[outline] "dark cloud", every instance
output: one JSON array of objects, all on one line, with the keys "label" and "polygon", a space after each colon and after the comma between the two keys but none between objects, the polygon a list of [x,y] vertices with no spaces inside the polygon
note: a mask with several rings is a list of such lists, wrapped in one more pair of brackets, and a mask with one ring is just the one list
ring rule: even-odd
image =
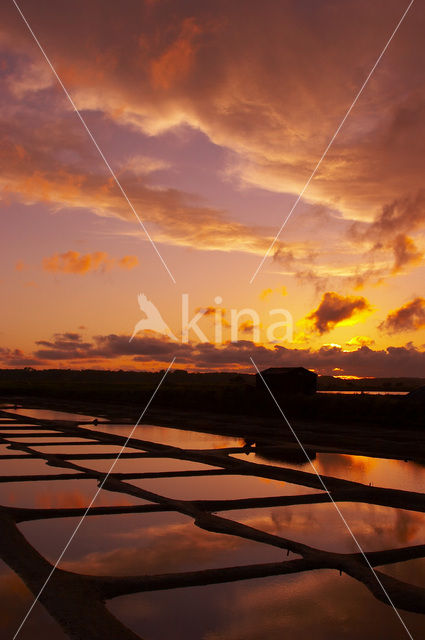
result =
[{"label": "dark cloud", "polygon": [[209,343],[183,344],[155,334],[138,337],[129,342],[129,336],[112,334],[94,337],[90,342],[74,335],[58,334],[51,340],[36,343],[45,347],[27,356],[20,351],[0,351],[0,360],[4,366],[15,367],[30,365],[48,367],[60,360],[61,366],[76,366],[81,368],[90,364],[102,368],[119,368],[127,368],[158,369],[168,365],[175,356],[177,365],[190,370],[205,371],[235,370],[251,373],[253,368],[249,358],[253,357],[259,368],[274,366],[304,366],[325,375],[388,376],[422,377],[425,370],[425,353],[409,344],[403,347],[390,347],[380,350],[374,350],[364,345],[350,352],[340,347],[322,347],[318,350],[289,348],[277,344],[269,348],[244,340],[219,346]]},{"label": "dark cloud", "polygon": [[[24,10],[36,34],[45,45],[67,88],[81,108],[104,114],[104,121],[155,135],[184,126],[203,132],[214,144],[232,150],[229,173],[243,182],[286,193],[298,193],[377,57],[377,43],[384,43],[402,14],[398,0],[349,0],[338,6],[331,0],[306,4],[288,0],[260,5],[255,0],[218,1],[214,3],[161,1],[155,3],[123,1],[121,11],[115,3],[77,0],[68,6],[45,0],[42,13],[36,0],[27,0]],[[341,210],[347,218],[369,220],[377,214],[373,229],[384,226],[394,233],[410,233],[411,226],[419,226],[424,195],[414,195],[422,183],[425,129],[424,51],[418,46],[424,30],[425,11],[419,3],[414,5],[305,195],[313,202]],[[130,216],[105,178],[104,168],[89,147],[82,129],[62,120],[65,98],[57,92],[56,83],[12,3],[3,3],[1,44],[6,51],[4,72],[9,98],[2,114],[10,135],[2,150],[5,160],[1,169],[8,191],[27,201],[48,200],[55,206],[83,206],[103,215]],[[159,236],[171,242],[208,248],[222,248],[225,244],[260,253],[268,247],[257,230],[227,220],[225,212],[217,211],[177,190],[156,190],[143,180],[124,171],[121,179],[137,208],[160,229]],[[23,101],[27,112],[16,111]]]},{"label": "dark cloud", "polygon": [[425,327],[425,298],[417,297],[389,314],[385,320],[379,326],[380,329],[389,333],[394,333],[410,331],[414,331]]},{"label": "dark cloud", "polygon": [[20,349],[14,349],[4,348],[0,347],[0,361],[4,366],[12,368],[18,368],[28,366],[34,366],[39,365],[43,363],[38,356],[27,355]]},{"label": "dark cloud", "polygon": [[319,274],[317,269],[312,268],[311,265],[315,263],[320,254],[318,250],[312,248],[311,242],[297,243],[290,243],[279,241],[277,240],[273,254],[273,260],[277,262],[280,266],[287,268],[290,273],[294,275],[298,282],[309,284],[313,286],[317,292],[322,291],[328,285],[330,278]]},{"label": "dark cloud", "polygon": [[93,346],[92,343],[83,341],[81,334],[71,332],[57,333],[49,341],[43,340],[36,341],[36,345],[44,349],[37,349],[34,353],[34,357],[44,360],[75,360],[88,358]]},{"label": "dark cloud", "polygon": [[[370,246],[370,250],[364,256],[365,260],[369,263],[369,267],[363,270],[355,284],[359,287],[363,286],[366,282],[373,280],[378,284],[385,275],[396,274],[420,263],[423,258],[423,253],[416,245],[414,240],[407,233],[417,233],[425,227],[425,190],[421,189],[411,196],[395,199],[390,203],[383,206],[370,224],[357,222],[350,226],[348,233],[354,244]],[[392,253],[394,261],[392,267],[382,268],[377,268],[373,265],[375,259],[383,256],[388,250]]]},{"label": "dark cloud", "polygon": [[425,225],[425,189],[420,189],[413,195],[406,197],[394,199],[391,203],[384,205],[369,228],[371,235],[378,238],[387,237],[395,234],[415,231]]},{"label": "dark cloud", "polygon": [[344,296],[338,294],[334,292],[327,292],[323,294],[322,299],[318,307],[306,317],[312,324],[313,329],[321,335],[332,330],[338,324],[354,316],[358,313],[363,311],[367,311],[371,309],[369,303],[364,297]]},{"label": "dark cloud", "polygon": [[[113,3],[76,1],[59,9],[56,2],[45,0],[42,13],[34,0],[26,0],[24,11],[79,108],[99,114],[102,125],[110,131],[117,126],[154,137],[173,130],[183,138],[188,130],[201,132],[213,143],[232,152],[226,155],[226,175],[239,183],[281,193],[299,193],[376,58],[378,42],[384,43],[400,16],[399,0],[346,0],[344,6],[325,0],[319,6],[286,0],[261,6],[253,0],[203,2],[123,2],[124,11]],[[385,254],[394,253],[394,273],[419,261],[419,249],[391,241],[392,234],[412,235],[423,226],[425,218],[422,185],[425,130],[424,52],[417,45],[424,29],[425,9],[415,4],[305,194],[323,228],[336,226],[328,210],[338,210],[346,220],[361,220],[370,231],[365,238],[385,237]],[[133,221],[133,216],[74,117],[12,3],[2,3],[0,45],[4,51],[4,103],[0,113],[0,132],[4,138],[0,152],[0,180],[6,197],[26,203],[44,202],[51,210],[84,208],[99,214]],[[195,194],[151,182],[147,160],[139,173],[133,157],[117,163],[120,169],[119,178],[136,209],[153,228],[155,240],[202,250],[233,250],[264,255],[276,229],[236,222],[228,211],[213,206]],[[328,275],[311,266],[317,256],[290,244],[278,246],[274,258],[299,280],[321,291],[338,286]],[[344,261],[359,266],[359,274],[341,274],[356,286],[391,274],[392,265],[378,269],[358,258],[357,246]],[[300,219],[304,198],[295,215]]]},{"label": "dark cloud", "polygon": [[408,265],[413,265],[419,263],[423,257],[423,252],[419,250],[411,238],[403,234],[398,234],[395,238],[393,243],[394,259],[393,273],[397,273],[404,267]]}]

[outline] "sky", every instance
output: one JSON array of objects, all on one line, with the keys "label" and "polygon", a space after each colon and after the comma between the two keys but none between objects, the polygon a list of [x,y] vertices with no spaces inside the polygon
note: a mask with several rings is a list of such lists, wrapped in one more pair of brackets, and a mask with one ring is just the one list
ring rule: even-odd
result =
[{"label": "sky", "polygon": [[[251,356],[259,366],[306,366],[322,374],[350,376],[425,376],[425,188],[423,183],[425,140],[425,51],[422,44],[425,27],[425,7],[414,2],[305,190],[306,183],[409,4],[398,0],[211,1],[130,0],[59,3],[48,0],[19,0],[27,25],[13,2],[4,2],[0,10],[1,144],[0,150],[1,272],[0,367],[162,370],[176,357],[175,367],[198,371],[230,370],[252,372]],[[139,305],[139,293],[159,312],[160,325]],[[198,331],[190,327],[184,340],[184,308],[189,320],[199,314]],[[297,202],[280,235],[276,234]],[[130,339],[139,320],[142,328]]]}]

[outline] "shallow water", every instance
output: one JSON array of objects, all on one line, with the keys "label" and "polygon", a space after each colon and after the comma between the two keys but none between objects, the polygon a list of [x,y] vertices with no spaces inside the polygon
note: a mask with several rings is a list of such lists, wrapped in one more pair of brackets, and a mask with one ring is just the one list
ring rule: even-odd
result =
[{"label": "shallow water", "polygon": [[61,445],[37,445],[30,447],[34,450],[42,453],[59,454],[83,454],[87,455],[94,454],[117,454],[122,452],[125,453],[143,453],[143,450],[129,447],[126,447],[123,451],[121,445],[104,445],[100,443],[96,444],[92,444],[87,440],[88,444],[81,444],[73,445],[72,448],[65,443]]},{"label": "shallow water", "polygon": [[[96,418],[96,416],[91,416],[83,414],[72,413],[68,412],[45,409],[19,408],[17,409],[7,409],[8,413],[14,414],[42,420],[59,420],[82,421],[92,420]],[[97,419],[103,419],[98,417],[97,417]]]},{"label": "shallow water", "polygon": [[40,444],[47,442],[57,444],[69,444],[74,442],[81,443],[88,442],[86,443],[94,444],[96,440],[77,437],[57,436],[52,436],[48,435],[42,436],[34,435],[29,435],[25,438],[18,438],[14,436],[7,436],[7,441],[14,442],[24,444]]},{"label": "shallow water", "polygon": [[[84,522],[78,536],[60,566],[69,570],[93,574],[114,575],[131,575],[205,569],[217,566],[229,566],[254,562],[277,562],[282,556],[282,552],[266,545],[205,531],[195,526],[189,517],[174,512],[156,513],[97,516],[88,517]],[[50,561],[55,561],[78,522],[77,517],[47,521],[22,523],[18,526],[31,543]]]},{"label": "shallow water", "polygon": [[[0,627],[0,639],[12,639],[23,619],[33,602],[34,597],[21,579],[4,563],[0,559],[0,600],[1,604]],[[34,640],[40,638],[47,638],[51,640],[67,640],[67,637],[58,624],[50,616],[41,604],[37,603],[34,607],[28,619],[19,634],[19,640]]]},{"label": "shallow water", "polygon": [[[375,599],[362,584],[335,571],[321,570],[301,574],[127,596],[108,601],[107,608],[146,640],[280,640],[284,638],[326,640],[356,640],[360,637],[394,640],[407,636],[391,607]],[[189,517],[173,512],[87,516],[59,565],[64,569],[92,574],[121,575],[174,572],[287,560],[286,551],[232,536],[212,533],[196,527]],[[316,504],[228,511],[217,514],[264,531],[330,551],[347,552],[359,551],[332,503]],[[212,476],[126,480],[133,485],[177,500],[223,499],[311,494],[319,491],[291,483],[242,475],[224,474]],[[339,503],[339,508],[362,547],[367,551],[422,544],[425,525],[425,514],[367,504]],[[425,468],[412,462],[336,454],[317,454],[314,463],[319,473],[377,485],[421,491],[425,489]],[[70,479],[0,483],[0,505],[51,508],[87,507],[98,489],[97,481]],[[79,521],[78,517],[22,522],[19,527],[30,543],[51,562],[55,562]],[[184,448],[203,449],[244,446],[241,439],[150,425],[140,425],[134,435],[140,439]],[[0,624],[0,637],[12,637],[32,598],[21,580],[0,562],[0,594],[5,593],[2,607],[14,602]],[[39,431],[9,441],[32,442],[38,451],[52,453],[119,453],[120,445],[106,445],[80,437],[53,436]],[[207,465],[163,456],[119,460],[113,471],[128,473],[212,469]],[[64,634],[39,605],[32,620],[22,633],[21,638],[48,637],[54,640],[63,640]],[[42,460],[28,460],[23,456],[18,460],[0,460],[3,475],[14,469],[14,474],[54,473],[73,473],[69,470],[46,465]],[[425,586],[425,560],[421,559],[379,568],[394,577]],[[93,506],[149,504],[146,500],[120,493],[102,490]],[[309,464],[270,460],[253,452],[232,455],[251,462],[272,464],[312,472]],[[402,616],[415,640],[421,636],[425,617],[401,611]],[[128,437],[133,425],[103,424],[87,428]],[[110,469],[114,459],[101,460],[86,459],[76,461],[78,465],[105,472]],[[2,445],[1,454],[20,455]],[[8,433],[9,425],[2,424],[0,430]],[[139,451],[130,447],[125,452]],[[288,560],[298,557],[291,553]]]},{"label": "shallow water", "polygon": [[407,391],[372,391],[350,390],[324,390],[322,391],[317,391],[317,393],[322,394],[328,394],[351,395],[379,395],[400,396],[405,396],[410,393]]},{"label": "shallow water", "polygon": [[60,433],[56,430],[34,429],[24,429],[11,427],[9,428],[0,428],[0,435],[7,437],[8,434],[12,436],[17,435],[28,435],[26,434],[35,435],[54,434],[58,435]]},{"label": "shallow water", "polygon": [[221,476],[197,477],[141,479],[131,480],[131,484],[142,488],[174,499],[197,500],[203,499],[216,500],[274,496],[301,495],[321,492],[317,490],[286,482],[249,476],[235,475],[219,475]]},{"label": "shallow water", "polygon": [[[146,458],[130,459],[120,458],[116,463],[114,467],[114,473],[139,473],[183,471],[194,470],[208,470],[216,468],[205,464],[169,458]],[[87,468],[103,472],[108,472],[114,462],[111,458],[106,460],[79,460],[78,464]]]},{"label": "shallow water", "polygon": [[[133,434],[134,438],[181,448],[200,449],[208,449],[243,446],[245,441],[240,438],[173,428],[146,424],[142,424],[137,426]],[[128,424],[103,424],[98,426],[86,425],[88,429],[127,437],[132,431],[134,425]]]},{"label": "shallow water", "polygon": [[65,469],[61,467],[54,467],[49,465],[41,459],[28,459],[28,457],[22,457],[15,460],[1,460],[0,463],[1,475],[8,476],[46,475],[50,475],[75,473],[75,471],[69,469]]},{"label": "shallow water", "polygon": [[[151,640],[273,640],[291,639],[298,640],[372,640],[376,639],[401,640],[408,637],[392,609],[372,597],[364,586],[344,575],[340,576],[336,571],[321,570],[297,575],[251,580],[241,582],[127,596],[110,601],[107,606],[119,618],[144,638]],[[424,616],[402,612],[403,618],[415,640],[423,637]]]},{"label": "shallow water", "polygon": [[[400,460],[351,455],[328,453],[318,453],[312,462],[318,473],[322,476],[331,476],[365,484],[371,483],[375,486],[400,489],[419,492],[425,492],[425,466],[411,461],[407,462]],[[280,461],[275,458],[268,458],[263,455],[252,452],[247,454],[233,454],[233,457],[247,461],[262,464],[266,464],[302,470],[311,473],[315,473],[309,461],[301,462]]]},{"label": "shallow water", "polygon": [[[0,482],[0,504],[14,507],[37,508],[47,509],[52,508],[86,508],[90,504],[98,489],[98,482],[93,479],[69,479],[60,480],[46,480],[30,482]],[[122,493],[102,490],[98,495],[93,506],[118,506],[138,504],[145,504],[147,501]]]},{"label": "shallow water", "polygon": [[[265,509],[250,509],[225,512],[224,516],[275,535],[285,537],[324,550],[343,553],[358,553],[359,549],[332,502],[308,505],[295,505]],[[425,528],[425,514],[421,513],[369,504],[344,502],[337,505],[347,524],[364,551],[376,551],[419,544],[423,544],[423,532]]]},{"label": "shallow water", "polygon": [[4,444],[0,444],[0,455],[4,455],[13,456],[17,455],[21,456],[30,455],[25,452],[8,448],[8,445]]}]

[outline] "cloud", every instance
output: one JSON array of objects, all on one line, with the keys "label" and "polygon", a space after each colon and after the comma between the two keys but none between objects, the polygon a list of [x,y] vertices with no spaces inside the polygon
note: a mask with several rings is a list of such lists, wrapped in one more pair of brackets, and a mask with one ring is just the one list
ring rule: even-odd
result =
[{"label": "cloud", "polygon": [[13,368],[19,368],[27,366],[33,366],[42,364],[42,362],[38,356],[34,356],[25,354],[22,350],[17,348],[13,349],[0,347],[0,360],[5,366]]},{"label": "cloud", "polygon": [[216,308],[212,306],[207,306],[209,307],[199,307],[195,309],[195,313],[202,312],[205,317],[215,315],[216,311]]},{"label": "cloud", "polygon": [[263,290],[259,295],[260,300],[264,300],[273,293],[273,289],[269,288],[267,288]]},{"label": "cloud", "polygon": [[360,347],[364,346],[371,347],[375,345],[375,340],[368,336],[363,336],[359,335],[361,336],[356,336],[352,338],[348,341],[346,343],[347,346],[356,347]]},{"label": "cloud", "polygon": [[28,265],[23,261],[22,260],[18,260],[15,264],[15,270],[19,272],[26,271],[24,270],[28,269]]},{"label": "cloud", "polygon": [[379,325],[379,329],[391,333],[396,333],[410,331],[414,331],[425,327],[425,299],[420,297],[415,298],[401,307],[391,312],[383,322]]},{"label": "cloud", "polygon": [[117,266],[123,269],[130,270],[136,267],[139,263],[138,257],[133,255],[129,255],[121,258],[117,260]]},{"label": "cloud", "polygon": [[318,307],[307,316],[307,320],[311,322],[312,328],[321,335],[330,331],[338,325],[347,320],[357,318],[360,313],[371,310],[370,304],[364,297],[344,296],[338,294],[334,292],[327,292],[323,294],[322,299]]},{"label": "cloud", "polygon": [[143,155],[136,155],[128,159],[123,166],[123,170],[139,175],[145,175],[159,171],[170,167],[170,163],[161,159]]},{"label": "cloud", "polygon": [[372,349],[367,345],[349,351],[337,345],[324,346],[315,350],[308,348],[290,348],[275,344],[270,348],[245,339],[219,346],[209,343],[194,343],[182,344],[154,334],[137,337],[130,343],[129,336],[112,334],[95,336],[87,341],[80,334],[68,332],[54,335],[50,340],[40,340],[36,342],[37,349],[33,353],[25,354],[21,350],[0,349],[0,362],[6,367],[39,366],[47,367],[57,363],[61,366],[81,368],[88,365],[102,368],[159,369],[167,365],[176,357],[176,366],[195,371],[236,371],[252,373],[253,369],[250,357],[252,357],[260,369],[272,366],[303,366],[325,375],[343,375],[389,377],[424,377],[425,352],[409,344],[402,347],[389,346],[385,349]]},{"label": "cloud", "polygon": [[[425,190],[420,189],[413,195],[396,199],[382,207],[370,224],[356,222],[349,227],[347,234],[352,240],[354,245],[359,244],[360,246],[369,245],[370,249],[365,256],[366,262],[369,262],[369,268],[363,268],[363,273],[359,274],[357,283],[358,289],[368,281],[373,279],[382,281],[382,276],[399,273],[420,264],[423,258],[423,251],[416,246],[415,241],[405,232],[414,233],[422,231],[425,227]],[[388,263],[376,268],[374,263],[377,256],[383,256],[390,251],[394,259],[392,266]]]},{"label": "cloud", "polygon": [[253,331],[259,325],[255,325],[253,321],[249,320],[246,321],[239,324],[239,331],[241,331],[244,333],[249,333]]},{"label": "cloud", "polygon": [[196,314],[197,313],[201,312],[204,317],[214,317],[214,323],[218,323],[222,326],[226,328],[230,328],[230,324],[225,317],[227,312],[225,308],[219,307],[207,306],[209,307],[199,307],[195,309]]},{"label": "cloud", "polygon": [[[32,91],[25,96],[25,100],[17,99],[13,92],[7,93],[7,82],[3,106],[0,110],[0,132],[3,141],[0,151],[0,194],[5,205],[19,201],[28,205],[41,202],[53,213],[63,209],[88,210],[102,217],[114,217],[135,224],[135,217],[96,151],[91,145],[79,123],[70,118],[62,95],[54,88],[46,88],[40,105],[40,94]],[[263,254],[272,238],[272,233],[265,228],[248,225],[232,220],[227,211],[211,206],[200,196],[174,188],[159,187],[150,182],[150,174],[169,165],[161,159],[131,154],[125,160],[111,161],[135,209],[146,223],[150,223],[150,229],[155,240],[175,245],[227,251],[238,250]],[[14,60],[16,69],[28,62],[27,56]],[[140,236],[140,231],[131,228],[128,233]],[[49,109],[45,109],[45,100],[49,105]],[[25,40],[22,44],[25,52]]]},{"label": "cloud", "polygon": [[279,295],[286,296],[287,294],[287,290],[285,286],[282,286],[275,289],[269,288],[267,288],[261,291],[259,295],[259,299],[261,300],[265,300],[275,292],[279,294]]},{"label": "cloud", "polygon": [[[0,130],[5,140],[0,153],[0,188],[4,201],[13,202],[18,201],[30,205],[41,201],[53,212],[63,209],[85,209],[104,217],[115,217],[133,223],[135,217],[113,180],[105,175],[105,168],[87,147],[87,141],[81,139],[80,133],[70,128],[66,117],[56,113],[55,107],[52,114],[53,123],[44,122],[44,117],[37,112],[23,113],[18,104],[17,109],[20,126],[10,118],[2,120],[0,112]],[[199,196],[173,188],[159,188],[150,184],[146,175],[141,176],[133,170],[128,170],[119,178],[136,211],[155,228],[154,237],[156,241],[208,250],[243,251],[259,254],[264,253],[272,237],[270,230],[245,224],[232,220],[227,212],[210,206]],[[140,236],[140,230],[128,232]],[[34,121],[38,122],[38,126],[34,132]],[[20,148],[25,148],[25,155],[21,153]],[[62,132],[67,128],[67,138]]]},{"label": "cloud", "polygon": [[51,340],[42,340],[36,341],[36,345],[44,348],[36,350],[34,355],[42,360],[67,360],[90,359],[90,354],[93,350],[93,344],[84,340],[80,334],[72,332],[67,332],[63,333],[55,333]]},{"label": "cloud", "polygon": [[389,203],[382,206],[369,228],[370,233],[375,237],[381,238],[382,236],[387,237],[392,235],[409,231],[414,231],[421,228],[425,225],[425,189],[417,189],[415,193],[411,195],[397,198]]},{"label": "cloud", "polygon": [[186,78],[193,67],[195,61],[195,57],[198,47],[197,42],[203,30],[194,18],[184,18],[181,24],[180,31],[175,39],[168,46],[162,54],[157,58],[152,60],[150,69],[153,88],[167,90],[176,85]]},{"label": "cloud", "polygon": [[422,260],[423,256],[423,252],[417,249],[416,245],[411,238],[403,234],[398,234],[395,238],[393,243],[394,257],[393,273],[398,273],[401,269],[407,265],[412,265],[419,264]]},{"label": "cloud", "polygon": [[57,253],[49,257],[44,258],[42,264],[44,270],[53,273],[59,273],[78,274],[83,275],[90,272],[95,272],[109,270],[115,267],[128,270],[138,266],[138,257],[130,255],[119,259],[110,258],[107,252],[100,251],[82,255],[79,251],[70,251],[60,254]]},{"label": "cloud", "polygon": [[[64,82],[80,108],[100,112],[107,123],[154,136],[170,131],[199,130],[214,144],[228,150],[226,176],[243,186],[255,185],[280,193],[299,193],[377,57],[377,41],[383,44],[400,17],[399,0],[347,0],[343,7],[326,0],[318,7],[286,0],[263,7],[253,0],[218,1],[212,9],[209,3],[133,3],[121,15],[114,3],[107,7],[99,0],[87,4],[78,0],[61,12],[50,10],[48,21],[36,25]],[[424,7],[414,5],[304,196],[324,208],[338,209],[348,219],[362,220],[374,229],[384,222],[403,221],[403,228],[392,226],[392,233],[411,234],[424,225],[420,192],[425,136],[425,92],[423,76],[425,53],[418,47],[424,27]],[[14,59],[5,73],[10,97],[2,111],[3,122],[9,125],[9,143],[3,147],[1,173],[4,193],[30,203],[43,199],[54,207],[85,207],[99,214],[131,218],[115,187],[105,179],[104,169],[90,150],[82,131],[70,124],[63,96],[58,96],[53,78],[18,19],[15,9],[6,5],[2,9],[2,45]],[[131,174],[131,160],[122,181],[136,208],[155,228],[155,239],[184,246],[264,253],[274,232],[234,222],[229,215],[178,189],[154,189],[145,178],[153,167],[141,167],[140,175]],[[300,270],[300,279],[313,279],[314,273],[306,267]],[[29,0],[26,11],[37,17],[37,2]],[[41,113],[49,100],[48,118]],[[23,131],[26,121],[31,123],[30,131]],[[16,101],[25,97],[25,107]]]}]

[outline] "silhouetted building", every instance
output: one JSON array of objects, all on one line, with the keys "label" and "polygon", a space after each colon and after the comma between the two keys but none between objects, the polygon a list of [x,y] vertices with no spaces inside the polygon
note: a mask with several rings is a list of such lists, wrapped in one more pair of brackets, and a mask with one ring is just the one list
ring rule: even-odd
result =
[{"label": "silhouetted building", "polygon": [[[288,394],[306,394],[311,395],[315,393],[317,389],[317,374],[303,367],[280,367],[276,368],[268,368],[260,373],[273,393],[277,395]],[[259,374],[256,374],[256,385],[258,389],[264,389],[264,383]]]}]

